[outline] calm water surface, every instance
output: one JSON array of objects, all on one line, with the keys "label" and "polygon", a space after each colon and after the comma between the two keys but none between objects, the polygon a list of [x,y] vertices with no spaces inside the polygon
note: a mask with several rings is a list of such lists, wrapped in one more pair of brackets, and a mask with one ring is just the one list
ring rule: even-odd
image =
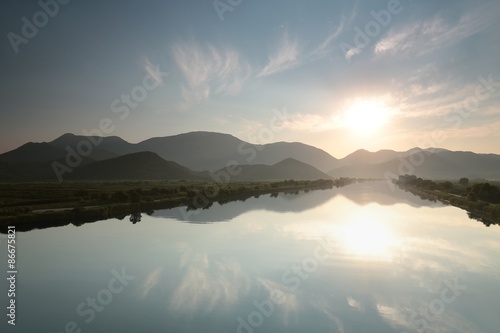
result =
[{"label": "calm water surface", "polygon": [[[469,219],[466,212],[456,208],[422,200],[401,190],[391,191],[385,182],[355,184],[344,188],[291,195],[263,196],[195,212],[187,212],[180,208],[155,212],[152,216],[142,214],[141,221],[133,224],[128,219],[103,221],[78,227],[72,226],[18,233],[17,325],[14,330],[6,324],[5,314],[0,326],[16,332],[222,332],[353,332],[391,333],[396,332],[472,332],[499,333],[500,326],[500,226],[485,227],[482,223]],[[6,239],[0,243],[2,258],[6,258]],[[6,295],[6,283],[2,280],[1,293]],[[6,297],[1,296],[2,308],[7,306]],[[5,273],[7,263],[1,263]]]}]

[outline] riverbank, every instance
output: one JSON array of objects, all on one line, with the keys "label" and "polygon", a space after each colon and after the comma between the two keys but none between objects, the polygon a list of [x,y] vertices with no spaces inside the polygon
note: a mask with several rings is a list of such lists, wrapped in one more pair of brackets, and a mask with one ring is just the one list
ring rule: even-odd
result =
[{"label": "riverbank", "polygon": [[399,180],[395,182],[400,188],[424,199],[437,201],[460,208],[467,211],[470,218],[477,220],[483,223],[487,226],[494,224],[500,225],[500,204],[492,203],[472,198],[466,193],[470,192],[471,187],[467,187],[465,190],[457,191],[457,187],[461,185],[448,182],[435,182],[428,180],[423,180],[419,178],[409,178],[403,175]]},{"label": "riverbank", "polygon": [[276,195],[280,193],[297,193],[304,191],[318,190],[344,186],[354,182],[354,179],[341,178],[333,180],[297,181],[293,180],[279,181],[215,183],[177,181],[173,182],[95,182],[85,183],[81,182],[57,184],[53,183],[9,184],[0,184],[0,188],[2,195],[0,203],[0,227],[2,234],[8,225],[14,225],[18,231],[27,231],[71,224],[80,225],[110,218],[117,218],[122,219],[128,215],[142,213],[152,214],[156,210],[186,206],[188,210],[207,209],[214,203],[223,204],[229,202],[267,194]]}]

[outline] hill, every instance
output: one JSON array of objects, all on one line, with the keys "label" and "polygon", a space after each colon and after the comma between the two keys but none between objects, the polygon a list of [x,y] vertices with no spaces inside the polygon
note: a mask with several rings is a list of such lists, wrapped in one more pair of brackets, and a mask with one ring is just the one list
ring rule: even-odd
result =
[{"label": "hill", "polygon": [[174,162],[166,161],[153,152],[141,152],[126,155],[86,165],[76,169],[68,178],[72,180],[176,180],[187,179],[192,180],[201,179],[205,179],[208,175],[190,170]]},{"label": "hill", "polygon": [[240,172],[235,176],[230,179],[238,181],[243,180],[285,180],[287,179],[302,180],[330,179],[331,177],[327,174],[317,169],[310,165],[291,158],[288,158],[273,165],[243,165],[239,167]]},{"label": "hill", "polygon": [[464,177],[475,179],[481,178],[495,180],[500,178],[500,155],[490,154],[478,154],[470,152],[454,152],[441,149],[431,150],[410,149],[409,153],[401,153],[398,157],[382,163],[369,163],[370,159],[364,162],[340,167],[332,170],[327,173],[333,177],[377,178],[385,178],[386,175],[391,174],[395,175],[414,174],[419,177],[430,179],[458,179]]},{"label": "hill", "polygon": [[213,171],[223,168],[231,161],[235,161],[241,165],[246,164],[262,164],[271,165],[287,158],[292,158],[308,163],[325,172],[332,169],[337,161],[334,157],[322,150],[315,147],[296,142],[292,143],[281,142],[262,145],[254,145],[227,134],[208,132],[191,132],[172,136],[152,138],[135,144],[130,143],[116,136],[108,137],[89,137],[65,134],[51,142],[39,144],[38,151],[21,147],[9,152],[0,155],[0,161],[7,161],[12,163],[29,161],[42,162],[64,159],[69,150],[78,151],[78,145],[84,142],[97,142],[98,144],[93,144],[92,153],[86,158],[92,161],[99,161],[123,155],[145,151],[154,152],[164,159],[178,163],[192,170],[199,171],[209,170]]},{"label": "hill", "polygon": [[[382,150],[375,152],[364,150],[358,150],[341,159],[337,159],[321,149],[298,142],[280,142],[261,145],[248,143],[228,134],[199,131],[164,137],[153,138],[134,144],[115,136],[107,137],[89,137],[65,134],[50,142],[24,144],[18,148],[0,155],[0,181],[53,181],[58,179],[51,164],[56,161],[65,166],[68,162],[68,152],[82,151],[86,152],[76,167],[70,166],[75,172],[64,174],[64,179],[72,179],[76,176],[87,177],[78,169],[88,166],[127,155],[148,152],[154,153],[165,161],[171,161],[193,172],[214,171],[224,168],[231,162],[242,166],[244,179],[257,179],[262,176],[268,179],[287,179],[291,178],[310,179],[314,173],[303,165],[310,166],[335,178],[343,177],[364,178],[384,178],[388,174],[397,175],[411,173],[426,179],[457,179],[462,177],[495,180],[500,179],[500,155],[490,154],[478,154],[471,152],[457,152],[434,148],[425,149],[413,148],[407,151]],[[164,165],[158,169],[153,168],[154,177],[165,177],[164,173],[158,171],[165,167]],[[145,155],[135,155],[149,160],[157,167],[160,163]],[[278,164],[289,159],[296,161],[285,167]],[[196,175],[190,174],[180,178],[192,179]],[[147,176],[143,174],[134,176],[142,179]],[[325,174],[315,174],[320,178],[324,178]],[[299,167],[296,163],[300,162],[304,164]],[[85,151],[85,147],[90,147],[90,151]],[[290,166],[295,163],[295,170]],[[96,164],[100,167],[107,164]],[[281,170],[277,171],[277,163]],[[95,171],[92,177],[96,177]]]}]

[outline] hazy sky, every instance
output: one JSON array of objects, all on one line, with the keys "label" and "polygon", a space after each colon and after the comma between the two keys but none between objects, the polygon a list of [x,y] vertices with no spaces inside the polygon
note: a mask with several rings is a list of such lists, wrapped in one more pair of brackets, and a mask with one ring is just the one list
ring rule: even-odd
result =
[{"label": "hazy sky", "polygon": [[[437,146],[450,149],[500,153],[500,1],[441,1],[405,0],[401,1],[265,0],[173,0],[71,1],[46,1],[46,15],[38,1],[0,1],[0,111],[1,153],[29,141],[50,141],[67,132],[81,134],[85,130],[98,129],[102,119],[110,119],[112,129],[106,135],[117,135],[133,143],[149,138],[201,130],[229,133],[243,140],[258,143],[273,141],[299,141],[317,146],[339,158],[359,148],[405,150],[415,146]],[[277,111],[283,116],[276,121]]]}]

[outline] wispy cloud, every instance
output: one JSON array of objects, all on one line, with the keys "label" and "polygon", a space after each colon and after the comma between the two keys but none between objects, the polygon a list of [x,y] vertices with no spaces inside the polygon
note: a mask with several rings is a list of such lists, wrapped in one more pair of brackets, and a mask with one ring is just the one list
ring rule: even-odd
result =
[{"label": "wispy cloud", "polygon": [[462,128],[453,128],[443,129],[442,132],[447,138],[458,138],[462,139],[467,138],[489,138],[496,137],[500,136],[500,120],[495,122],[482,124],[480,125]]},{"label": "wispy cloud", "polygon": [[287,32],[285,32],[281,38],[277,48],[271,55],[266,66],[258,73],[257,77],[263,77],[282,72],[293,68],[299,65],[300,51],[298,39],[290,40]]},{"label": "wispy cloud", "polygon": [[172,47],[172,51],[174,59],[184,78],[185,82],[182,89],[182,96],[187,106],[204,101],[213,94],[231,95],[240,92],[244,83],[251,76],[251,69],[249,65],[240,55],[237,51],[230,49],[220,50],[209,44],[205,46],[201,46],[195,42],[189,43],[177,44]]},{"label": "wispy cloud", "polygon": [[320,60],[331,54],[336,47],[334,42],[354,20],[357,14],[356,8],[355,8],[347,15],[343,14],[338,23],[326,36],[320,44],[313,47],[308,51],[302,49],[301,44],[297,38],[291,39],[287,31],[283,33],[277,47],[270,56],[267,64],[257,75],[257,77],[263,77],[268,76],[289,70],[297,67],[306,62],[311,62]]},{"label": "wispy cloud", "polygon": [[[479,92],[488,92],[487,87],[483,85],[481,80],[475,78],[467,80],[460,76],[455,76],[454,72],[448,72],[445,70],[439,70],[442,64],[429,64],[418,71],[416,75],[408,79],[393,80],[391,91],[391,99],[393,106],[398,109],[401,116],[411,118],[428,118],[443,117],[449,114],[465,109],[477,118],[495,114],[498,110],[494,103],[498,100],[498,93],[494,93],[483,100],[478,100],[476,96]],[[473,107],[469,108],[466,101],[476,100],[479,102]]]},{"label": "wispy cloud", "polygon": [[337,129],[341,127],[341,119],[340,115],[336,115],[324,116],[319,114],[305,113],[297,113],[290,116],[283,122],[282,127],[288,129],[298,131],[319,132],[333,129]]},{"label": "wispy cloud", "polygon": [[500,14],[498,9],[494,8],[491,10],[490,6],[483,6],[463,15],[456,23],[447,22],[443,17],[438,15],[428,20],[423,20],[409,24],[400,29],[393,29],[388,32],[387,35],[376,44],[374,49],[376,54],[381,55],[391,55],[398,54],[418,56],[433,52],[438,49],[455,43],[459,41],[482,31],[487,28],[498,19]]},{"label": "wispy cloud", "polygon": [[352,17],[348,19],[346,16],[342,16],[341,20],[333,32],[330,33],[321,44],[314,49],[307,57],[311,60],[316,60],[325,57],[331,50],[333,41],[337,39],[341,35],[345,28],[348,22],[352,20]]}]

